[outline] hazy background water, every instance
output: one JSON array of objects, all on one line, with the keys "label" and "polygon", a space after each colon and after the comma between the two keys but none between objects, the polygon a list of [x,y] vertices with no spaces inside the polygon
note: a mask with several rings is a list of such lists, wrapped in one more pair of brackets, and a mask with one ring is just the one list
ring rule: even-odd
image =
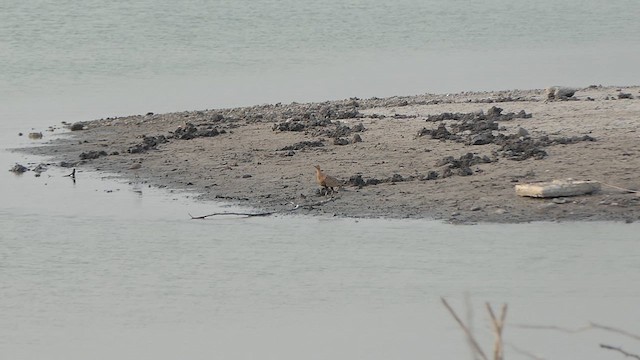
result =
[{"label": "hazy background water", "polygon": [[[593,320],[639,332],[640,263],[637,248],[639,226],[609,223],[454,226],[424,221],[348,220],[297,218],[187,220],[187,213],[200,214],[228,209],[222,204],[194,202],[189,194],[174,194],[94,173],[81,172],[75,185],[58,169],[51,169],[38,178],[29,172],[20,177],[0,170],[0,358],[14,359],[301,359],[466,358],[469,352],[459,331],[437,299],[448,295],[461,310],[463,293],[469,291],[476,306],[475,326],[485,345],[491,342],[481,302],[510,302],[509,321],[574,326]],[[636,84],[638,78],[640,1],[412,1],[163,1],[89,1],[0,0],[0,140],[3,149],[33,144],[17,132],[42,131],[50,125],[109,116],[279,102],[513,88],[539,88],[551,85]],[[632,349],[638,345],[600,332],[575,335],[520,330],[508,326],[506,336],[512,343],[546,358],[602,359],[597,343],[608,341]],[[44,160],[21,154],[0,151],[0,169]],[[63,134],[44,131],[45,141]],[[509,348],[508,358],[525,358]]]}]

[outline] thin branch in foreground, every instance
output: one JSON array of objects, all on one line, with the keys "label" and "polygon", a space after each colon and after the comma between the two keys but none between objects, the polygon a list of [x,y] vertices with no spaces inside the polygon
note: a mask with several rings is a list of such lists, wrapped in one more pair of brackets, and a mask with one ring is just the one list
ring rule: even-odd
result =
[{"label": "thin branch in foreground", "polygon": [[441,296],[441,301],[460,326],[465,334],[472,347],[482,359],[487,360],[488,359],[475,339],[471,332],[468,328],[461,320],[445,299]]},{"label": "thin branch in foreground", "polygon": [[577,333],[584,332],[589,330],[598,329],[607,331],[623,335],[636,340],[640,340],[640,336],[627,331],[612,327],[591,322],[587,325],[579,328],[573,329],[556,326],[539,325],[517,324],[513,325],[514,327],[526,329],[553,330],[572,334]]},{"label": "thin branch in foreground", "polygon": [[640,356],[626,351],[619,347],[615,347],[610,345],[602,344],[600,344],[600,348],[616,351],[621,353],[626,356],[624,357],[629,357],[634,358],[640,360]]},{"label": "thin branch in foreground", "polygon": [[503,304],[500,315],[499,319],[495,316],[494,312],[490,304],[487,301],[486,307],[491,318],[495,337],[494,348],[494,360],[503,360],[504,356],[502,333],[506,317],[507,309],[507,304]]}]

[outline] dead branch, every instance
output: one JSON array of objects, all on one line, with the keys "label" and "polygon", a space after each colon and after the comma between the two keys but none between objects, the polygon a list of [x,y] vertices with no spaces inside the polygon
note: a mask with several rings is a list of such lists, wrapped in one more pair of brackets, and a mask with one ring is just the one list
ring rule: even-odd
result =
[{"label": "dead branch", "polygon": [[610,345],[602,344],[600,344],[600,347],[606,349],[616,351],[621,353],[626,356],[624,357],[629,357],[634,358],[640,360],[640,356],[626,351],[619,347],[615,347]]},{"label": "dead branch", "polygon": [[490,304],[487,301],[486,306],[488,311],[491,318],[495,337],[494,346],[494,360],[503,360],[504,356],[504,349],[502,337],[502,333],[506,316],[507,308],[507,304],[503,304],[501,309],[500,318],[496,318],[496,317]]},{"label": "dead branch", "polygon": [[488,359],[475,339],[471,332],[468,328],[461,320],[445,299],[441,296],[441,301],[460,326],[467,337],[468,341],[471,343],[472,347],[482,359],[487,360]]},{"label": "dead branch", "polygon": [[568,333],[578,333],[595,329],[599,329],[623,335],[636,340],[640,340],[640,336],[627,331],[591,322],[587,325],[579,328],[573,329],[556,326],[537,325],[519,324],[515,324],[512,326],[519,328],[528,329],[549,330],[553,330]]},{"label": "dead branch", "polygon": [[335,196],[331,198],[327,199],[313,203],[303,204],[297,204],[291,203],[295,206],[292,208],[279,211],[275,211],[255,213],[231,212],[220,212],[199,216],[194,216],[188,213],[192,220],[201,219],[205,219],[210,217],[219,216],[234,216],[257,217],[263,217],[270,216],[275,214],[292,212],[302,208],[312,209],[314,207],[323,205],[336,199]]}]

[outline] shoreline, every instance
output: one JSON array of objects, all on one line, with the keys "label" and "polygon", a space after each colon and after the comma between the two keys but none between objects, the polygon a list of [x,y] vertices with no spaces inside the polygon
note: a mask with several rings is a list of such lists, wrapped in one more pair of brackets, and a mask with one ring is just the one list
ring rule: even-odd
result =
[{"label": "shoreline", "polygon": [[[593,86],[577,90],[573,96],[560,100],[548,100],[544,90],[520,90],[362,99],[355,98],[317,103],[272,104],[238,108],[127,116],[76,123],[70,135],[18,151],[49,157],[62,167],[88,169],[138,179],[156,187],[194,191],[203,200],[221,200],[269,212],[287,212],[296,204],[301,206],[294,213],[362,218],[422,218],[465,224],[482,222],[515,223],[538,221],[619,221],[632,222],[640,220],[640,196],[606,186],[594,194],[555,199],[535,199],[515,196],[514,185],[559,179],[593,180],[631,190],[639,190],[640,151],[635,145],[640,139],[640,86],[614,87]],[[332,196],[321,193],[315,179],[314,164],[346,184]]]}]

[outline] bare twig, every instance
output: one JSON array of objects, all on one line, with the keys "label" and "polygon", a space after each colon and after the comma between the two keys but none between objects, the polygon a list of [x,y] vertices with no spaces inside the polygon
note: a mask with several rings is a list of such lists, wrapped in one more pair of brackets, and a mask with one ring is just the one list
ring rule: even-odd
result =
[{"label": "bare twig", "polygon": [[504,356],[502,334],[505,318],[506,320],[507,305],[503,304],[500,315],[500,319],[496,318],[496,317],[490,304],[487,301],[486,306],[488,311],[491,318],[495,337],[494,346],[494,360],[503,360]]},{"label": "bare twig", "polygon": [[600,347],[606,349],[616,351],[621,353],[626,356],[624,357],[629,357],[634,358],[640,360],[640,356],[626,351],[619,347],[615,347],[610,345],[602,344],[600,344]]},{"label": "bare twig", "polygon": [[591,322],[590,326],[594,328],[603,330],[620,334],[636,340],[640,340],[640,336],[623,330]]},{"label": "bare twig", "polygon": [[627,331],[591,322],[586,326],[574,329],[555,326],[538,325],[518,324],[513,325],[514,327],[528,329],[554,330],[567,333],[578,333],[590,330],[597,329],[603,330],[623,335],[636,340],[640,340],[640,336]]},{"label": "bare twig", "polygon": [[460,326],[467,337],[469,342],[471,343],[472,347],[482,359],[487,360],[488,359],[475,339],[473,335],[465,324],[461,320],[445,299],[441,296],[441,301]]}]

